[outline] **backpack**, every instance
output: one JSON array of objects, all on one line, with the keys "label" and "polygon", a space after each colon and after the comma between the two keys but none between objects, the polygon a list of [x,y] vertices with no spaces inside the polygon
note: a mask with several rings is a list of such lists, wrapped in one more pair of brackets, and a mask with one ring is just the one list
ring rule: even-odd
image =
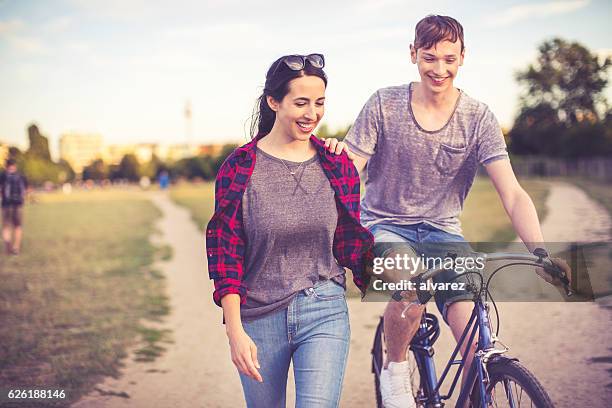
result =
[{"label": "backpack", "polygon": [[24,202],[25,191],[25,187],[23,179],[19,174],[15,173],[5,174],[4,184],[2,192],[2,200],[6,205],[6,203],[14,205],[22,205]]}]

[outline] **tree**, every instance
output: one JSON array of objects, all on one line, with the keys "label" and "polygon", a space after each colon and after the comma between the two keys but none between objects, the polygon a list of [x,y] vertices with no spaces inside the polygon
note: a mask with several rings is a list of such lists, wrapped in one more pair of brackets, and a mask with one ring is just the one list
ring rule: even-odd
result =
[{"label": "tree", "polygon": [[556,119],[561,123],[569,125],[586,120],[593,121],[601,118],[601,113],[607,106],[603,92],[608,82],[607,71],[612,64],[612,60],[609,56],[600,62],[599,57],[577,42],[570,43],[560,38],[556,38],[542,44],[539,48],[539,53],[536,63],[528,66],[527,70],[517,73],[517,81],[527,89],[522,98],[522,104],[524,108],[534,108],[541,105],[547,105],[557,112]]},{"label": "tree", "polygon": [[216,161],[209,155],[201,155],[182,159],[174,164],[171,170],[173,175],[188,178],[188,179],[199,178],[206,180],[214,180],[216,175],[214,168]]},{"label": "tree", "polygon": [[140,178],[140,166],[138,160],[134,154],[126,154],[121,160],[119,165],[118,172],[119,177],[130,181],[137,182]]},{"label": "tree", "polygon": [[344,126],[346,127],[341,127],[334,132],[330,131],[330,130],[327,124],[323,124],[318,127],[316,134],[320,138],[330,138],[343,139],[346,135],[351,126],[350,125]]},{"label": "tree", "polygon": [[61,170],[59,165],[53,162],[34,157],[26,157],[22,165],[22,171],[32,185],[41,185],[46,182],[58,183],[63,181],[60,177]]},{"label": "tree", "polygon": [[87,166],[83,168],[82,176],[83,180],[93,180],[100,181],[108,178],[109,172],[107,165],[100,159],[97,159]]},{"label": "tree", "polygon": [[66,160],[62,159],[61,159],[58,164],[58,165],[60,169],[60,182],[71,182],[75,180],[76,176],[76,174],[71,165]]},{"label": "tree", "polygon": [[164,167],[164,163],[154,154],[153,154],[150,161],[146,163],[141,166],[141,175],[148,177],[152,179],[156,178],[159,173]]},{"label": "tree", "polygon": [[[525,71],[518,72],[516,77],[523,90],[520,100],[520,111],[509,134],[510,149],[513,153],[524,154],[543,154],[555,156],[567,156],[600,154],[604,152],[595,150],[589,153],[583,148],[575,149],[576,145],[589,146],[604,146],[606,142],[605,132],[600,132],[603,117],[608,109],[607,102],[603,93],[608,82],[608,69],[612,64],[612,60],[608,57],[600,61],[597,55],[578,43],[556,38],[542,44],[539,48],[539,52],[536,62],[529,65]],[[607,127],[610,122],[606,120],[603,125]]]},{"label": "tree", "polygon": [[39,128],[33,124],[28,127],[28,136],[30,145],[27,154],[32,157],[38,158],[44,160],[51,161],[48,139],[40,133]]},{"label": "tree", "polygon": [[238,146],[239,145],[233,144],[225,144],[222,148],[220,153],[219,153],[215,159],[215,160],[213,168],[214,174],[213,178],[215,177],[224,161]]}]

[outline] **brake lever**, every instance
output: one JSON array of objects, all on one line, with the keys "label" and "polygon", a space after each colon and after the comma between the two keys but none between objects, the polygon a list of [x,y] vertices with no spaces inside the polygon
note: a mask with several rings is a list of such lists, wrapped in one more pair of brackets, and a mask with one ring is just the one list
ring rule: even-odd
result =
[{"label": "brake lever", "polygon": [[[552,273],[548,272],[554,278],[558,278],[562,284],[566,294],[569,298],[574,294],[570,287],[570,282],[567,276],[564,271],[559,268],[548,258],[547,260],[550,264],[548,268],[552,269]],[[546,271],[546,267],[544,267],[545,273]],[[544,262],[541,263],[544,265]]]},{"label": "brake lever", "polygon": [[570,282],[566,275],[564,271],[559,271],[558,276],[563,285],[564,288],[568,297],[570,297],[574,294],[570,287]]}]

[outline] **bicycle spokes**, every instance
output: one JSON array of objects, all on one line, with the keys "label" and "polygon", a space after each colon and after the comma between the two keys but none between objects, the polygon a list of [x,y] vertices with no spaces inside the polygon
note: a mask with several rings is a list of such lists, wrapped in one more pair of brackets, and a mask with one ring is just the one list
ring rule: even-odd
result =
[{"label": "bicycle spokes", "polygon": [[494,408],[501,407],[517,408],[528,407],[537,407],[522,387],[510,379],[504,379],[503,381],[496,383],[489,393],[491,400],[489,406]]}]

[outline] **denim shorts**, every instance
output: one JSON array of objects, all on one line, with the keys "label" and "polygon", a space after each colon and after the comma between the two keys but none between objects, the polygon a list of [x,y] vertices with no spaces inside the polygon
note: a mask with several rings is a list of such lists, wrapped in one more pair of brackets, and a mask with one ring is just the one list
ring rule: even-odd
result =
[{"label": "denim shorts", "polygon": [[[419,256],[444,258],[451,252],[458,254],[468,254],[474,251],[461,235],[451,234],[426,223],[417,223],[419,224],[405,225],[376,224],[369,227],[376,244],[374,250],[376,256],[380,256],[389,249],[407,244],[411,246]],[[452,303],[463,300],[473,300],[473,294],[465,289],[455,290],[436,290],[435,299],[437,307],[446,322],[448,308]],[[457,277],[458,273],[449,269],[434,277],[433,281],[437,283],[456,282],[468,283],[464,277]]]}]

